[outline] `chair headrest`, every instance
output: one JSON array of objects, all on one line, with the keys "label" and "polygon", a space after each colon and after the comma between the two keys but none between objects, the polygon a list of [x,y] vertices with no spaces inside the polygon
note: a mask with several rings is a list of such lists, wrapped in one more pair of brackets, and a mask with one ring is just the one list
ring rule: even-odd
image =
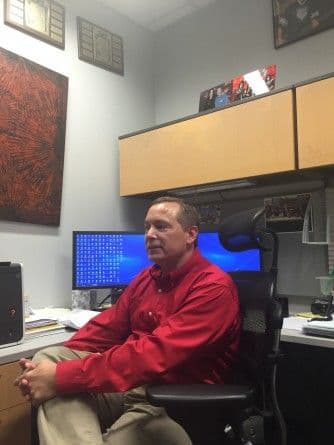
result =
[{"label": "chair headrest", "polygon": [[224,248],[231,251],[241,251],[255,248],[264,249],[259,239],[260,229],[260,221],[261,217],[264,213],[265,208],[256,208],[237,213],[225,218],[218,231],[219,239]]}]

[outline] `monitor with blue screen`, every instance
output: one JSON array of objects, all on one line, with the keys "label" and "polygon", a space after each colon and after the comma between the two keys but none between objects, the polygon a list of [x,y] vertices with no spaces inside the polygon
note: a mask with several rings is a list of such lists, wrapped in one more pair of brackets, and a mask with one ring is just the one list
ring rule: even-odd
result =
[{"label": "monitor with blue screen", "polygon": [[217,265],[225,271],[229,272],[241,270],[253,271],[257,271],[261,270],[261,257],[259,249],[251,249],[239,252],[232,252],[225,249],[220,243],[217,232],[200,232],[198,239],[198,246],[203,256],[213,263]]},{"label": "monitor with blue screen", "polygon": [[[144,234],[132,232],[98,231],[74,231],[73,236],[73,289],[97,289],[119,287],[125,287],[137,275],[139,271],[152,264],[147,256],[144,243]],[[202,254],[212,262],[228,272],[238,270],[261,270],[260,252],[256,249],[240,252],[231,252],[224,249],[220,243],[217,232],[200,232],[198,240],[198,245]]]}]

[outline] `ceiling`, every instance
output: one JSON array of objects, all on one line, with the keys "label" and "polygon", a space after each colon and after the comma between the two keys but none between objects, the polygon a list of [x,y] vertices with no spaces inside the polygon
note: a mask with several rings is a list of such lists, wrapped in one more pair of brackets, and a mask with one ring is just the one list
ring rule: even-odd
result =
[{"label": "ceiling", "polygon": [[129,18],[136,23],[152,31],[158,31],[169,25],[190,14],[215,2],[217,0],[99,0],[103,3]]}]

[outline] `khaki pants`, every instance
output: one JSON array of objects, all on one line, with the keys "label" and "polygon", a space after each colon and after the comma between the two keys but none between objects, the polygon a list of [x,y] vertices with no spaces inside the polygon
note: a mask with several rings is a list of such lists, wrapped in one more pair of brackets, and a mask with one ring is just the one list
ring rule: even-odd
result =
[{"label": "khaki pants", "polygon": [[[167,415],[164,409],[152,406],[145,400],[145,387],[138,387],[124,393],[88,393],[60,396],[43,403],[38,409],[38,426],[40,445],[100,445],[104,444],[113,445],[191,445],[191,441],[184,429]],[[37,353],[33,360],[37,362],[43,359],[48,359],[54,362],[81,358],[90,353],[72,350],[63,346],[46,348]]]}]

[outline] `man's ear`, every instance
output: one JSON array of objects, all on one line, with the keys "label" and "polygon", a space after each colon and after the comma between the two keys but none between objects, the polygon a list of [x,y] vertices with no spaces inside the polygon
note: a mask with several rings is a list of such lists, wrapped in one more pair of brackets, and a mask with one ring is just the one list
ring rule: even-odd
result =
[{"label": "man's ear", "polygon": [[190,244],[194,243],[198,236],[199,230],[197,226],[190,226],[192,227],[188,228],[188,243]]}]

